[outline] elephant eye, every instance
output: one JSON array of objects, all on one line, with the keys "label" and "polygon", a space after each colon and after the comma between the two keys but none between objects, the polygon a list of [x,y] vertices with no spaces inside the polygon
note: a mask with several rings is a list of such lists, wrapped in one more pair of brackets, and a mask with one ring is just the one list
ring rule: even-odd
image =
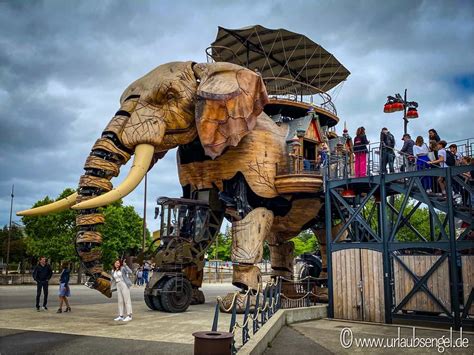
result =
[{"label": "elephant eye", "polygon": [[174,100],[176,96],[175,95],[174,93],[170,92],[168,93],[167,93],[166,97],[167,101],[169,101]]}]

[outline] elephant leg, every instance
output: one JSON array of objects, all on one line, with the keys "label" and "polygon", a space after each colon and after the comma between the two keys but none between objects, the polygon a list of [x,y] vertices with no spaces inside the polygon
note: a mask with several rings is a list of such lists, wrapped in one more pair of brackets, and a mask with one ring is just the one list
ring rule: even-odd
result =
[{"label": "elephant leg", "polygon": [[291,279],[293,275],[293,270],[294,258],[293,254],[294,250],[294,243],[291,241],[284,242],[275,244],[269,244],[271,265],[272,269],[272,274],[275,276],[279,276],[283,277],[287,279]]},{"label": "elephant leg", "polygon": [[[263,244],[270,232],[274,217],[271,211],[260,206],[249,213],[241,220],[232,222],[232,244],[231,257],[233,264],[233,276],[232,283],[243,291],[254,291],[250,293],[250,302],[252,308],[255,304],[255,294],[261,287],[262,282],[260,269],[255,264],[261,261],[263,254]],[[230,312],[234,298],[234,293],[229,293],[221,300],[220,309],[224,312]],[[237,305],[237,313],[243,313],[245,308],[246,300],[242,291],[237,297],[235,301]]]},{"label": "elephant leg", "polygon": [[274,217],[271,211],[262,207],[253,210],[249,213],[241,220],[232,223],[232,244],[231,259],[234,264],[233,269],[233,284],[238,287],[244,290],[250,289],[256,291],[261,283],[261,274],[260,270],[255,264],[261,261],[263,253],[263,243],[270,231]]}]

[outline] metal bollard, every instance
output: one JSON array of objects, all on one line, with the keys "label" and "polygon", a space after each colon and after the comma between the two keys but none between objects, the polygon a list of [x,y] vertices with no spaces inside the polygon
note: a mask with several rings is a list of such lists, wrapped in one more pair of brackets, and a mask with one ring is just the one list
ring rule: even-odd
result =
[{"label": "metal bollard", "polygon": [[232,355],[232,348],[233,334],[229,332],[207,331],[202,331],[200,332],[196,332],[192,334],[195,338],[194,347],[194,355]]}]

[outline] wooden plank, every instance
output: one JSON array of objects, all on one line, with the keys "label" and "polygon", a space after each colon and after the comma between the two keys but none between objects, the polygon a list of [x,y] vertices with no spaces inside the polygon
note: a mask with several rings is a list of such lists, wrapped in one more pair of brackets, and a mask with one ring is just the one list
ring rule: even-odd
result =
[{"label": "wooden plank", "polygon": [[372,282],[374,286],[374,317],[373,322],[380,322],[380,304],[382,298],[383,300],[383,292],[380,296],[379,289],[379,284],[380,270],[378,260],[378,253],[372,250],[371,249],[370,253],[372,257],[372,270],[374,270],[374,276]]},{"label": "wooden plank", "polygon": [[355,255],[355,262],[356,268],[355,268],[357,284],[357,298],[356,302],[359,307],[358,309],[357,307],[358,318],[359,320],[363,320],[363,314],[362,293],[362,289],[363,288],[358,286],[360,285],[362,286],[363,278],[362,280],[361,265],[361,257],[360,259],[361,250],[357,248]]},{"label": "wooden plank", "polygon": [[348,310],[349,306],[348,291],[348,277],[347,272],[348,274],[347,255],[347,250],[343,250],[342,252],[341,250],[342,256],[342,277],[343,281],[342,286],[342,291],[344,295],[343,302],[343,319],[348,319]]},{"label": "wooden plank", "polygon": [[333,269],[332,267],[333,285],[333,295],[334,313],[334,317],[336,318],[341,318],[339,306],[340,308],[340,298],[341,296],[339,284],[340,283],[340,279],[338,270],[340,270],[339,259],[339,252],[333,252],[331,258],[332,256],[332,263]]},{"label": "wooden plank", "polygon": [[370,311],[369,307],[370,301],[370,295],[368,292],[369,288],[368,287],[369,281],[368,274],[369,276],[367,257],[367,252],[365,249],[361,249],[361,262],[362,274],[362,278],[363,306],[363,314],[364,320],[365,320],[369,319],[370,315]]},{"label": "wooden plank", "polygon": [[380,303],[379,301],[380,317],[380,322],[385,322],[385,304],[384,287],[384,283],[383,262],[383,257],[382,253],[378,252],[377,255],[378,255],[379,275],[379,279],[378,283],[379,287],[379,295]]},{"label": "wooden plank", "polygon": [[[440,286],[440,284],[438,281],[438,277],[439,271],[433,274],[430,279],[431,281],[430,285],[433,287],[433,293],[436,295],[438,295],[438,299],[442,302],[444,302],[440,299],[442,298],[443,291]],[[439,306],[435,306],[434,309],[439,308]],[[436,259],[435,258],[433,262],[435,262],[438,260]],[[436,293],[434,293],[435,291],[436,289]]]},{"label": "wooden plank", "polygon": [[445,307],[449,310],[451,310],[451,303],[450,282],[449,261],[447,257],[441,265],[443,273],[442,284],[442,288],[440,289],[444,290]]},{"label": "wooden plank", "polygon": [[[469,295],[474,286],[474,256],[468,255],[461,256],[462,270],[463,293],[464,295],[463,304],[466,305]],[[474,303],[469,310],[469,315],[474,315]]]},{"label": "wooden plank", "polygon": [[358,281],[355,270],[355,257],[356,249],[354,248],[355,249],[350,249],[350,265],[349,270],[350,268],[351,286],[351,293],[350,297],[351,303],[351,309],[350,311],[351,315],[351,319],[355,320],[359,320],[357,309],[357,283]]}]

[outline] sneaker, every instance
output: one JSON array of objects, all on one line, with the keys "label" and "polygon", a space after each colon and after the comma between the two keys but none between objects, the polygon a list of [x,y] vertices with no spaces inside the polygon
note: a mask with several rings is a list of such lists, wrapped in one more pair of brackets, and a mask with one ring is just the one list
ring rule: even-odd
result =
[{"label": "sneaker", "polygon": [[128,316],[124,319],[122,320],[125,322],[127,322],[132,320],[132,317],[130,316]]},{"label": "sneaker", "polygon": [[62,309],[58,309],[56,313],[62,313]]},{"label": "sneaker", "polygon": [[426,191],[428,194],[432,193],[432,190],[431,189],[427,189]]},{"label": "sneaker", "polygon": [[47,306],[43,306],[42,309],[47,311],[48,310]]},{"label": "sneaker", "polygon": [[37,312],[40,312],[40,307],[36,307]]},{"label": "sneaker", "polygon": [[113,320],[115,321],[123,321],[124,320],[123,316],[118,316],[118,317]]}]

